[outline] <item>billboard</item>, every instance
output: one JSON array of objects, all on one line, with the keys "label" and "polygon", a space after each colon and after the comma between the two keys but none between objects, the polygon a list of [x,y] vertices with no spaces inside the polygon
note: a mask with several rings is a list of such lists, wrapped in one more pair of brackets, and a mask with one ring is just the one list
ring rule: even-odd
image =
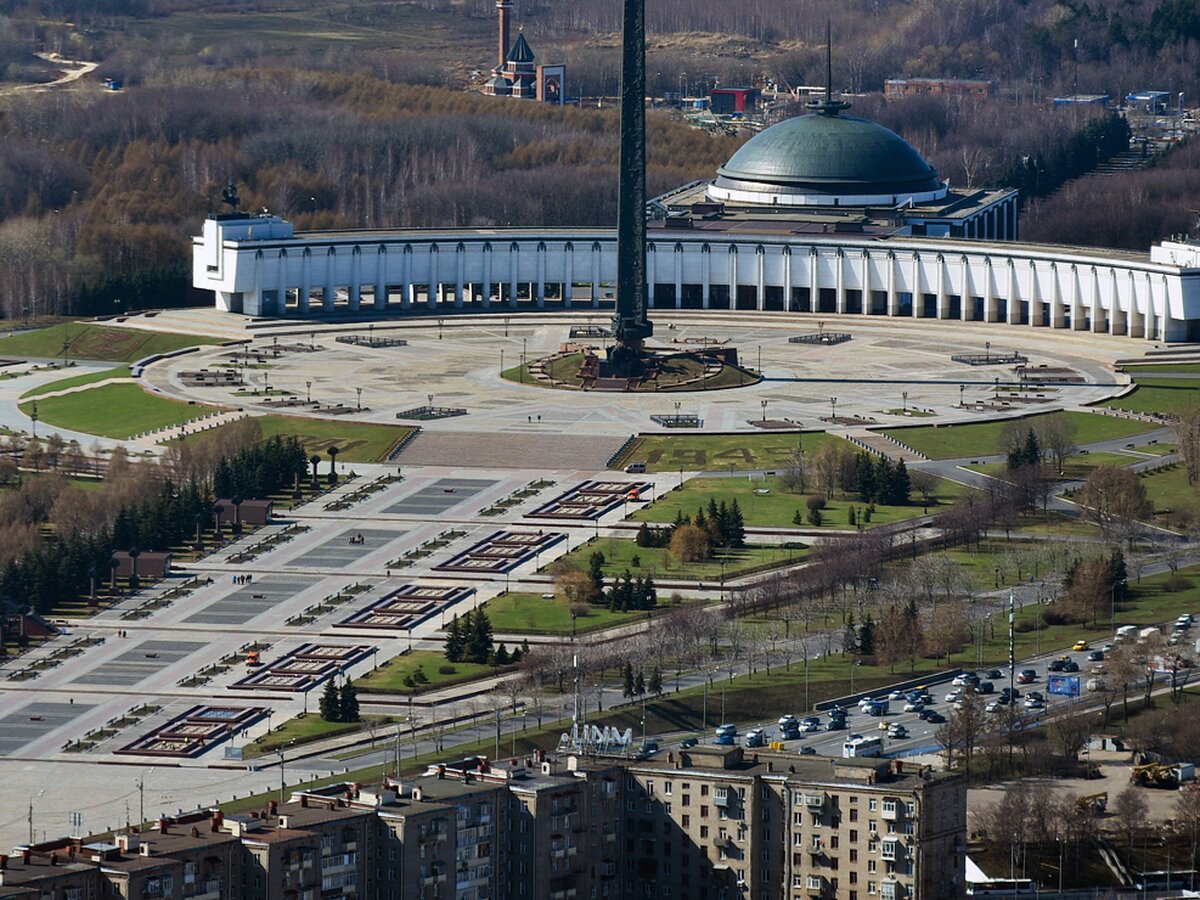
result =
[{"label": "billboard", "polygon": [[1074,697],[1080,696],[1080,677],[1076,675],[1062,675],[1052,674],[1047,677],[1047,694]]}]

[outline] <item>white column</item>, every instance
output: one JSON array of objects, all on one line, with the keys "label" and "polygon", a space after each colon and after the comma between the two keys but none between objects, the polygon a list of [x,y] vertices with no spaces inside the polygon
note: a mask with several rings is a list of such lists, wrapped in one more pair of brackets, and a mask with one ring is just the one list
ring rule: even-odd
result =
[{"label": "white column", "polygon": [[712,257],[710,245],[704,244],[701,248],[702,296],[702,309],[710,309],[711,264]]},{"label": "white column", "polygon": [[377,250],[376,257],[376,268],[375,307],[378,312],[386,309],[387,301],[387,265],[388,259],[386,245],[380,245]]},{"label": "white column", "polygon": [[860,257],[861,261],[860,281],[861,295],[861,314],[870,315],[873,311],[873,302],[871,276],[871,269],[869,251],[863,250]]},{"label": "white column", "polygon": [[275,315],[284,316],[287,312],[287,275],[286,270],[287,258],[287,250],[281,250],[277,258],[276,299]]},{"label": "white column", "polygon": [[912,275],[910,284],[912,300],[911,316],[915,318],[922,317],[924,302],[921,287],[921,260],[919,252],[914,251],[912,255]]},{"label": "white column", "polygon": [[729,272],[728,276],[729,310],[736,310],[737,306],[738,262],[737,244],[732,244],[729,249]]},{"label": "white column", "polygon": [[761,311],[765,309],[765,247],[759,244],[756,248],[756,310]]},{"label": "white column", "polygon": [[894,252],[889,250],[886,257],[887,271],[887,316],[899,316],[899,292],[897,288],[896,268],[897,264]]},{"label": "white column", "polygon": [[784,313],[789,312],[792,298],[793,279],[792,262],[792,254],[790,246],[785,245],[782,249],[783,259],[784,286],[783,288],[784,296],[782,310]]},{"label": "white column", "polygon": [[1115,335],[1128,335],[1129,323],[1128,309],[1121,306],[1118,288],[1118,279],[1115,267],[1109,267],[1110,311],[1109,333]]},{"label": "white column", "polygon": [[1036,327],[1044,324],[1041,296],[1039,290],[1036,265],[1034,261],[1029,260],[1029,275],[1030,283],[1028,300],[1029,306],[1029,323],[1030,327]]},{"label": "white column", "polygon": [[356,313],[360,311],[361,303],[360,287],[361,283],[361,248],[357,245],[352,249],[351,266],[351,280],[348,297],[350,311]]},{"label": "white column", "polygon": [[682,243],[676,243],[673,255],[674,268],[675,296],[675,309],[682,309],[682,293],[683,279],[682,274],[683,270],[684,248]]},{"label": "white column", "polygon": [[1020,324],[1020,302],[1018,298],[1019,283],[1015,270],[1015,261],[1009,256],[1007,262],[1007,316],[1009,324]]},{"label": "white column", "polygon": [[989,323],[994,323],[999,320],[997,299],[995,291],[994,273],[991,256],[984,256],[984,320]]},{"label": "white column", "polygon": [[518,281],[519,247],[515,241],[510,245],[509,260],[509,268],[510,290],[509,306],[516,309],[517,303]]},{"label": "white column", "polygon": [[308,315],[310,310],[310,303],[312,272],[312,256],[309,249],[305,248],[302,253],[301,260],[301,281],[297,307],[299,315]]},{"label": "white column", "polygon": [[840,315],[846,313],[845,265],[845,252],[838,247],[835,257],[835,310]]},{"label": "white column", "polygon": [[810,312],[813,313],[819,312],[819,298],[820,294],[819,273],[819,255],[816,246],[810,247],[809,256],[809,269]]},{"label": "white column", "polygon": [[412,263],[413,250],[411,244],[405,244],[402,250],[401,272],[402,310],[407,311],[411,310],[413,304]]},{"label": "white column", "polygon": [[466,246],[463,242],[459,242],[456,246],[455,255],[455,286],[454,307],[462,310],[464,303],[465,267]]},{"label": "white column", "polygon": [[493,256],[491,242],[485,242],[481,248],[482,258],[483,297],[482,299],[484,310],[490,310],[492,306],[492,260]]},{"label": "white column", "polygon": [[945,259],[943,255],[939,253],[936,258],[937,266],[936,298],[935,305],[937,318],[941,320],[950,318],[950,311],[946,286],[947,276]]},{"label": "white column", "polygon": [[971,283],[968,259],[965,254],[960,256],[960,264],[961,268],[959,292],[960,298],[960,320],[965,321],[971,321],[974,316],[974,307],[971,292]]},{"label": "white column", "polygon": [[327,312],[332,312],[334,308],[335,296],[335,273],[336,253],[335,249],[330,247],[326,255],[326,276],[325,295],[323,299],[323,309]]},{"label": "white column", "polygon": [[436,312],[441,295],[440,252],[439,246],[435,243],[430,245],[428,256],[429,262],[429,280],[426,306],[428,310]]},{"label": "white column", "polygon": [[1077,331],[1087,330],[1087,326],[1081,287],[1080,282],[1080,274],[1077,265],[1073,263],[1070,268],[1071,276],[1071,295],[1070,299],[1071,315],[1071,329]]}]

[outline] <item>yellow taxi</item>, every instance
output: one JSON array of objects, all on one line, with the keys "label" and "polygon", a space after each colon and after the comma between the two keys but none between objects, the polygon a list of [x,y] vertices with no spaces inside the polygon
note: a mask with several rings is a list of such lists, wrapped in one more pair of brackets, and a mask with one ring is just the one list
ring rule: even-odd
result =
[{"label": "yellow taxi", "polygon": [[1088,642],[1081,640],[1074,642],[1073,648],[1072,646],[1073,651],[1085,651],[1089,649]]}]

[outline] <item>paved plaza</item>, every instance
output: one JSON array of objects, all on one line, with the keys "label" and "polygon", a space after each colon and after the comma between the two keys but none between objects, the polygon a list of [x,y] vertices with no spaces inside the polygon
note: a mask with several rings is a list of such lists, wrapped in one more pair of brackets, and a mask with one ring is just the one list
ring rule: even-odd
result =
[{"label": "paved plaza", "polygon": [[[537,523],[529,514],[589,482],[636,485],[660,493],[678,484],[679,474],[626,476],[605,470],[609,457],[634,433],[663,431],[649,417],[681,413],[701,418],[704,432],[749,431],[764,416],[824,429],[835,396],[839,421],[890,424],[913,421],[895,411],[903,405],[932,413],[921,423],[971,421],[1047,408],[1073,407],[1118,393],[1127,380],[1113,375],[1112,362],[1145,346],[1090,334],[977,324],[837,319],[853,340],[836,346],[791,344],[788,338],[818,330],[817,316],[782,315],[766,324],[730,325],[727,316],[663,315],[655,339],[662,346],[708,336],[734,341],[746,366],[763,369],[764,381],[742,389],[668,395],[562,392],[504,381],[499,370],[556,351],[582,317],[465,318],[440,329],[433,322],[376,323],[375,334],[407,339],[404,347],[372,348],[335,342],[335,336],[365,332],[365,326],[273,323],[249,332],[246,321],[205,311],[169,312],[130,324],[254,339],[256,348],[312,342],[322,350],[268,357],[269,368],[246,370],[251,382],[352,409],[342,420],[397,424],[396,412],[427,404],[466,408],[465,416],[423,422],[421,435],[389,465],[338,464],[359,476],[320,500],[278,515],[308,529],[243,564],[231,564],[228,549],[181,570],[204,581],[194,592],[142,619],[121,618],[141,597],[75,625],[72,633],[105,639],[29,682],[0,680],[0,846],[26,840],[31,801],[36,836],[68,834],[72,812],[92,831],[119,824],[138,806],[138,781],[144,779],[147,817],[278,786],[278,769],[263,773],[224,758],[228,741],[199,741],[184,759],[165,761],[120,750],[156,746],[156,728],[167,735],[198,706],[270,711],[234,738],[239,745],[318,702],[319,680],[305,691],[277,681],[278,690],[250,690],[238,684],[251,671],[239,661],[199,684],[188,683],[198,671],[238,655],[251,640],[265,644],[264,669],[309,645],[343,648],[359,659],[347,668],[353,678],[409,648],[439,648],[441,622],[511,587],[542,592],[546,582],[521,581],[591,536],[613,534],[626,506],[587,495],[587,515]],[[1065,367],[1079,380],[1050,387],[1043,398],[999,412],[969,408],[992,397],[1004,370],[953,363],[951,354],[984,352],[986,342],[997,352],[1019,351],[1037,365]],[[146,386],[181,399],[245,406],[252,413],[316,414],[310,407],[273,410],[224,387],[188,387],[181,373],[215,365],[230,349],[213,347],[153,365],[146,371]],[[62,377],[62,373],[37,372],[0,383],[0,425],[30,430],[15,401],[30,388]],[[148,702],[162,709],[85,752],[69,753],[62,748]],[[326,507],[381,474],[404,477],[338,511]],[[399,589],[450,599],[431,616],[417,606],[391,606]],[[338,761],[296,759],[287,763],[287,781],[331,772]],[[394,571],[390,565],[451,530],[458,536]],[[237,543],[243,550],[282,526],[270,527]],[[511,504],[506,501],[540,480],[549,484]],[[333,610],[311,613],[335,595],[343,597]],[[161,452],[160,445],[131,443],[133,449]],[[480,552],[501,563],[470,562]]]}]

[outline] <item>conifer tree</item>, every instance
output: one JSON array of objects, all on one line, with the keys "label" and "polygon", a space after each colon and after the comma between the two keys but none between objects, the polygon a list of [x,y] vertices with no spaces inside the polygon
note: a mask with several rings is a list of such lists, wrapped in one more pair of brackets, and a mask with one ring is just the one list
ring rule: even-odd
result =
[{"label": "conifer tree", "polygon": [[444,655],[449,662],[462,662],[465,648],[464,622],[459,620],[456,613],[446,629],[446,637]]},{"label": "conifer tree", "polygon": [[637,672],[634,687],[635,694],[640,697],[646,693],[646,682],[642,670],[639,668]]},{"label": "conifer tree", "polygon": [[332,677],[327,682],[319,702],[319,710],[321,718],[328,722],[336,722],[341,721],[341,703],[339,693]]},{"label": "conifer tree", "polygon": [[626,660],[623,667],[623,696],[628,697],[634,696],[635,686],[633,667],[630,661]]},{"label": "conifer tree", "polygon": [[339,699],[339,722],[358,722],[360,718],[360,711],[356,688],[348,677],[341,689]]},{"label": "conifer tree", "polygon": [[663,690],[662,672],[659,666],[656,665],[652,670],[648,683],[648,687],[649,691],[657,696],[662,694]]}]

